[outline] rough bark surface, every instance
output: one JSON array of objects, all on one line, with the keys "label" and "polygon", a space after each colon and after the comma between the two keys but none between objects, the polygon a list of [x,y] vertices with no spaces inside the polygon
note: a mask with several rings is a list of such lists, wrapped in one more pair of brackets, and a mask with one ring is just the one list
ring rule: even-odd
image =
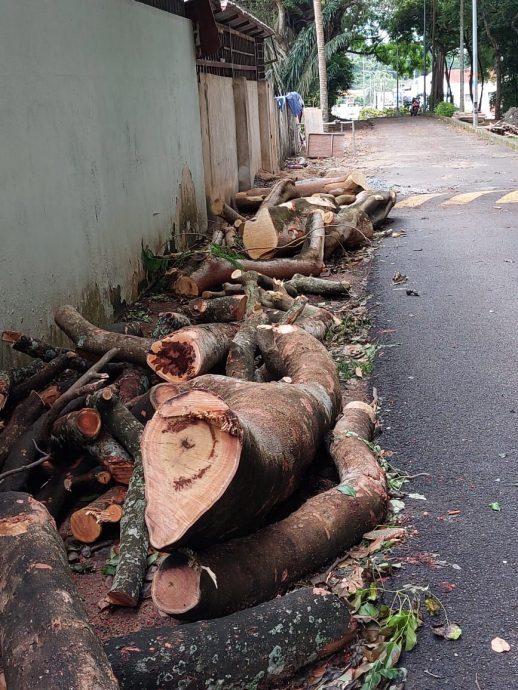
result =
[{"label": "rough bark surface", "polygon": [[86,320],[73,306],[66,305],[57,309],[54,316],[56,323],[79,348],[86,351],[101,355],[114,348],[119,350],[118,358],[127,361],[146,366],[146,357],[153,341],[147,338],[110,332],[95,326]]},{"label": "rough bark surface", "polygon": [[101,429],[101,419],[98,412],[89,408],[83,408],[83,409],[69,413],[57,419],[54,423],[52,429],[52,442],[55,447],[62,448],[68,446],[82,447],[87,444],[91,443],[99,436]]},{"label": "rough bark surface", "polygon": [[324,657],[344,647],[354,634],[354,628],[346,605],[338,597],[306,587],[252,609],[220,619],[174,627],[148,629],[108,641],[105,645],[106,652],[123,690],[160,688],[164,690],[206,690],[210,688],[223,688],[227,690],[247,690],[264,687],[288,677],[311,660]]},{"label": "rough bark surface", "polygon": [[153,340],[158,340],[180,329],[191,325],[190,320],[185,315],[174,312],[163,312],[159,314],[154,330],[151,335],[152,335]]},{"label": "rough bark surface", "polygon": [[143,427],[126,407],[111,394],[109,390],[100,392],[92,401],[101,412],[103,423],[108,430],[126,449],[134,458],[134,469],[129,484],[120,526],[120,558],[108,598],[111,603],[124,606],[137,606],[146,570],[149,539],[144,517],[145,504],[144,481],[140,444]]},{"label": "rough bark surface", "polygon": [[84,445],[85,449],[104,467],[110,472],[116,482],[124,485],[128,485],[133,473],[134,463],[132,456],[127,452],[123,446],[119,443],[107,432],[103,431],[98,439],[93,443],[89,442]]},{"label": "rough bark surface", "polygon": [[344,297],[349,296],[350,284],[344,281],[328,280],[312,277],[306,277],[296,273],[288,282],[283,284],[283,288],[292,287],[299,293],[306,294],[315,294],[330,297]]},{"label": "rough bark surface", "polygon": [[10,492],[0,495],[0,645],[2,649],[2,664],[7,686],[12,689],[65,690],[115,690],[119,687],[101,644],[89,624],[78,594],[72,581],[63,542],[56,530],[52,519],[44,507],[27,494]]},{"label": "rough bark surface", "polygon": [[189,303],[188,308],[201,322],[210,323],[227,323],[241,321],[245,313],[247,302],[245,295],[231,295],[207,300],[200,298],[194,300]]},{"label": "rough bark surface", "polygon": [[[4,409],[10,396],[14,389],[26,380],[30,378],[45,366],[42,361],[36,361],[26,366],[13,368],[9,370],[0,371],[0,413]],[[32,389],[30,387],[27,393]]]},{"label": "rough bark surface", "polygon": [[12,414],[10,419],[0,436],[0,472],[3,468],[6,460],[15,444],[23,435],[27,430],[45,411],[46,407],[40,395],[33,390],[25,400],[16,407]]},{"label": "rough bark surface", "polygon": [[[249,536],[210,547],[197,553],[190,562],[180,553],[172,554],[162,563],[153,583],[153,598],[158,608],[176,616],[185,616],[189,618],[215,617],[265,601],[286,590],[293,582],[318,569],[361,539],[364,534],[384,519],[388,498],[385,476],[367,442],[372,438],[374,415],[372,408],[364,403],[354,402],[345,407],[344,414],[332,432],[331,453],[339,474],[341,485],[346,485],[354,490],[355,496],[346,495],[336,487],[310,499],[288,517]],[[215,586],[206,569],[215,574],[219,587]]]},{"label": "rough bark surface", "polygon": [[[324,346],[296,326],[277,326],[275,330],[275,342],[292,383],[261,384],[208,375],[200,377],[178,388],[185,392],[197,390],[212,393],[227,405],[230,411],[217,417],[210,409],[190,411],[188,399],[162,404],[146,427],[142,442],[147,504],[146,516],[151,542],[157,549],[169,549],[186,542],[192,543],[222,539],[258,526],[276,504],[286,499],[296,488],[310,463],[323,436],[332,426],[340,407],[340,388],[335,364]],[[203,444],[198,448],[192,436],[205,428],[212,434],[219,433],[238,439],[242,446],[239,463],[234,464],[222,459],[220,467],[204,454]],[[188,495],[197,492],[197,480],[210,483],[204,502],[191,506]],[[167,459],[173,451],[176,461],[173,467]],[[205,452],[210,453],[213,446],[209,443]],[[182,457],[190,467],[184,470]]]}]

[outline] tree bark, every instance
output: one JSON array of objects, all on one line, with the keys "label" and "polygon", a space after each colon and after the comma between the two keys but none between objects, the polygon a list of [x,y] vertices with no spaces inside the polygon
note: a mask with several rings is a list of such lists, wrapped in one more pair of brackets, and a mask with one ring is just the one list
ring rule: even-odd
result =
[{"label": "tree bark", "polygon": [[174,312],[163,312],[159,314],[154,330],[152,333],[152,339],[157,340],[161,339],[182,328],[190,326],[191,322],[185,315]]},{"label": "tree bark", "polygon": [[328,87],[327,74],[327,69],[325,51],[325,44],[324,27],[322,11],[322,5],[321,0],[313,0],[315,28],[317,46],[318,62],[319,83],[320,105],[323,123],[327,123],[329,119]]},{"label": "tree bark", "polygon": [[122,517],[123,511],[123,505],[126,495],[126,489],[122,487],[117,486],[112,488],[86,506],[76,511],[71,515],[70,524],[71,531],[75,539],[84,543],[92,543],[98,540],[102,533],[104,524],[108,524],[119,523]]},{"label": "tree bark", "polygon": [[83,318],[73,306],[65,305],[56,310],[54,317],[57,324],[80,349],[101,355],[114,348],[119,350],[118,358],[122,360],[145,366],[147,354],[154,340],[136,336],[114,333],[98,328]]},{"label": "tree bark", "polygon": [[344,647],[354,637],[354,627],[346,604],[337,597],[320,589],[304,588],[252,609],[217,620],[172,627],[147,629],[108,641],[105,645],[106,652],[123,690],[160,688],[164,690],[172,690],[181,687],[185,690],[206,690],[207,686],[238,690],[260,688],[281,681],[312,660],[326,656]]},{"label": "tree bark", "polygon": [[267,261],[255,261],[243,259],[239,259],[238,266],[225,260],[212,257],[207,257],[192,274],[183,276],[176,281],[174,288],[178,295],[190,295],[195,296],[208,289],[228,281],[236,268],[246,271],[254,271],[273,278],[289,279],[296,273],[307,275],[319,275],[324,268],[323,257],[323,240],[325,233],[322,217],[318,214],[314,214],[308,217],[306,231],[309,236],[308,246],[302,250],[298,257],[274,259]]},{"label": "tree bark", "polygon": [[38,393],[32,391],[26,399],[17,406],[13,412],[9,421],[0,436],[0,471],[3,469],[5,461],[16,443],[33,423],[44,413],[46,407],[42,399]]},{"label": "tree bark", "polygon": [[[377,228],[385,221],[397,200],[397,196],[396,191],[364,191],[357,194],[356,201],[347,208],[361,209],[369,218],[374,227]],[[346,213],[345,208],[343,213]]]},{"label": "tree bark", "polygon": [[145,393],[149,388],[149,372],[140,367],[131,367],[127,366],[110,387],[113,392],[118,398],[124,404]]},{"label": "tree bark", "polygon": [[[9,399],[14,390],[18,386],[31,377],[45,366],[41,361],[36,361],[26,366],[14,368],[0,372],[0,413],[4,410]],[[31,389],[29,388],[28,393]]]},{"label": "tree bark", "polygon": [[230,346],[226,364],[226,375],[234,378],[248,381],[252,381],[256,380],[255,373],[256,369],[255,364],[255,356],[257,348],[257,329],[258,325],[267,323],[267,317],[262,311],[250,316],[236,334]]},{"label": "tree bark", "polygon": [[0,495],[0,645],[2,649],[2,664],[7,686],[14,689],[63,690],[78,689],[115,690],[119,687],[100,642],[90,626],[78,594],[72,581],[63,542],[56,530],[52,519],[44,507],[27,494],[10,492]]},{"label": "tree bark", "polygon": [[350,284],[344,281],[329,280],[312,277],[303,276],[299,274],[295,274],[290,280],[283,284],[283,288],[292,287],[300,294],[311,294],[320,295],[326,297],[349,297]]},{"label": "tree bark", "polygon": [[[195,618],[220,616],[265,601],[287,590],[292,583],[317,570],[359,541],[365,533],[374,527],[384,518],[388,499],[385,476],[372,452],[366,443],[372,439],[374,415],[372,408],[364,403],[354,402],[345,407],[344,414],[332,433],[331,453],[340,477],[340,485],[350,487],[355,495],[349,496],[334,488],[309,499],[288,517],[247,537],[212,546],[197,553],[189,560],[180,552],[172,554],[162,563],[154,578],[152,594],[158,608],[177,617]],[[209,572],[214,573],[218,587],[211,578]]]},{"label": "tree bark", "polygon": [[[226,377],[205,375],[179,387],[182,393],[159,406],[153,418],[146,426],[142,440],[142,452],[146,482],[146,519],[152,545],[159,550],[171,549],[183,543],[195,544],[228,537],[233,534],[245,532],[262,523],[275,505],[292,494],[312,460],[320,442],[333,423],[340,406],[340,388],[335,364],[324,346],[296,326],[275,326],[275,342],[292,383],[261,384],[235,380]],[[172,466],[170,457],[177,459]]]},{"label": "tree bark", "polygon": [[367,215],[361,209],[348,206],[341,210],[334,218],[334,222],[326,226],[326,232],[324,254],[325,259],[330,258],[335,252],[344,253],[347,249],[351,249],[362,245],[371,240],[373,236],[373,227],[371,222]]},{"label": "tree bark", "polygon": [[247,298],[243,295],[232,295],[228,296],[207,300],[198,298],[190,302],[187,308],[197,316],[200,322],[209,323],[230,323],[242,320],[247,306]]},{"label": "tree bark", "polygon": [[144,485],[141,451],[141,437],[144,428],[110,390],[105,390],[94,396],[92,402],[100,410],[105,427],[126,449],[134,458],[134,469],[129,484],[120,525],[120,543],[119,548],[120,556],[112,586],[107,598],[113,604],[133,607],[137,606],[146,570],[149,539],[144,519],[145,502]]},{"label": "tree bark", "polygon": [[15,403],[21,400],[25,397],[33,390],[38,390],[45,387],[49,384],[66,369],[70,367],[71,361],[77,356],[72,352],[68,352],[60,355],[45,365],[30,377],[20,383],[12,390],[11,397],[11,401]]},{"label": "tree bark", "polygon": [[207,324],[183,329],[153,344],[148,357],[148,365],[158,376],[167,381],[175,383],[185,381],[210,371],[217,364],[227,355],[232,340],[238,330],[239,326],[235,324]]},{"label": "tree bark", "polygon": [[120,484],[127,485],[129,484],[134,468],[134,462],[132,456],[109,434],[104,430],[100,437],[94,443],[88,442],[84,447],[90,454],[98,462],[109,471],[115,481]]},{"label": "tree bark", "polygon": [[78,476],[83,475],[91,469],[91,459],[85,455],[81,455],[68,464],[66,470],[56,467],[53,473],[37,491],[35,495],[36,499],[43,504],[55,521],[59,525],[68,514],[71,508],[78,497],[76,492],[72,486],[73,480]]}]

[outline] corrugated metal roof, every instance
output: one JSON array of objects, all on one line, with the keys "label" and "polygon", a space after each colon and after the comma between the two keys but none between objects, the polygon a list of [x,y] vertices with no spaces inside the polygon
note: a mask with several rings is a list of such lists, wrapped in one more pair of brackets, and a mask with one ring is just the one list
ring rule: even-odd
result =
[{"label": "corrugated metal roof", "polygon": [[224,0],[214,0],[212,3],[214,15],[217,22],[227,25],[236,30],[244,34],[257,38],[265,38],[274,34],[273,30],[254,16],[234,2],[224,2]]}]

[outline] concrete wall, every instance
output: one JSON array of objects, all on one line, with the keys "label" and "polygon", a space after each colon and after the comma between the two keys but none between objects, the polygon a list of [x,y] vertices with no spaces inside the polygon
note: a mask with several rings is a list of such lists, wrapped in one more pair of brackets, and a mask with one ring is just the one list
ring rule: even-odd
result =
[{"label": "concrete wall", "polygon": [[258,83],[255,81],[246,81],[249,118],[250,148],[250,167],[252,184],[257,173],[261,168],[261,144],[260,133],[259,114]]},{"label": "concrete wall", "polygon": [[238,189],[238,163],[236,137],[236,126],[232,78],[202,73],[199,77],[199,104],[200,108],[206,195],[209,202],[217,198],[230,201]]},{"label": "concrete wall", "polygon": [[100,322],[111,315],[112,305],[134,296],[139,278],[141,241],[158,250],[173,232],[182,247],[181,230],[205,229],[206,219],[201,138],[192,28],[189,21],[130,0],[0,0],[0,137],[2,154],[0,158],[0,329],[20,329],[38,336],[50,334],[53,308],[62,303],[73,303],[92,319]]},{"label": "concrete wall", "polygon": [[261,152],[261,167],[265,170],[273,173],[277,172],[282,161],[280,159],[279,142],[278,107],[273,95],[273,91],[271,83],[265,79],[257,83],[258,91],[258,100]]}]

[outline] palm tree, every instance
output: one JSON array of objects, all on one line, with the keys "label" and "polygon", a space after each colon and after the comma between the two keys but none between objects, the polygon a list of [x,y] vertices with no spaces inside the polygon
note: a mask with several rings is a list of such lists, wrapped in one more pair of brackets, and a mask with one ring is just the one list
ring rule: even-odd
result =
[{"label": "palm tree", "polygon": [[322,114],[322,118],[323,122],[328,122],[329,118],[328,95],[327,72],[325,49],[324,27],[321,0],[313,0],[318,59],[319,84],[320,96],[320,106]]}]

